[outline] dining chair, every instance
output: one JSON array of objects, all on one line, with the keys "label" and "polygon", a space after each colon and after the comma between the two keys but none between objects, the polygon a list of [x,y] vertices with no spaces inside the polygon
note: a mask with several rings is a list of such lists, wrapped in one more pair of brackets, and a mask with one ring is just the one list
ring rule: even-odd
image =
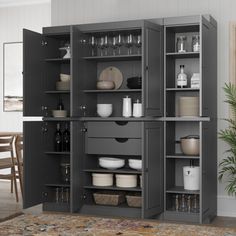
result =
[{"label": "dining chair", "polygon": [[15,139],[15,147],[16,159],[17,165],[16,178],[19,179],[21,192],[23,199],[23,135],[21,134],[19,135],[17,135]]},{"label": "dining chair", "polygon": [[9,169],[10,169],[9,173],[1,173],[0,175],[0,179],[7,179],[13,181],[15,189],[16,200],[17,202],[19,201],[18,194],[16,178],[16,170],[15,172],[16,158],[15,160],[14,155],[13,146],[14,136],[13,136],[7,135],[9,136],[0,136],[0,152],[1,156],[0,161],[0,170]]}]

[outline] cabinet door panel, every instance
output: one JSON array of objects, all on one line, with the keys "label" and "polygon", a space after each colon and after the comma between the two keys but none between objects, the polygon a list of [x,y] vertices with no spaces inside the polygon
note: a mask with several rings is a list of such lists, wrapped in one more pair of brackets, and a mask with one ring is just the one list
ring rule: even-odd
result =
[{"label": "cabinet door panel", "polygon": [[43,38],[41,34],[31,31],[23,29],[23,99],[23,116],[42,116],[43,112],[42,111],[42,104],[46,104],[44,102],[45,97],[43,92],[44,88],[43,79],[43,59],[44,59],[43,55],[42,44]]},{"label": "cabinet door panel", "polygon": [[163,123],[159,122],[152,123],[154,122],[144,123],[144,142],[143,146],[144,146],[143,150],[144,176],[144,191],[143,195],[144,199],[143,217],[146,218],[159,214],[163,211],[163,157],[164,159],[163,150]]},{"label": "cabinet door panel", "polygon": [[146,111],[145,114],[147,116],[163,116],[163,38],[162,40],[163,32],[163,28],[160,26],[146,22],[145,21],[144,35],[144,39],[145,43],[144,48],[145,53],[144,62],[144,75],[145,94],[144,98]]},{"label": "cabinet door panel", "polygon": [[23,208],[26,208],[42,203],[42,194],[44,191],[44,185],[50,181],[55,179],[53,169],[55,162],[55,158],[49,158],[44,155],[44,146],[46,138],[44,136],[48,134],[42,132],[43,122],[39,121],[27,121],[23,123],[24,137],[24,191]]},{"label": "cabinet door panel", "polygon": [[71,200],[71,211],[74,212],[78,212],[80,209],[83,203],[83,169],[84,147],[84,132],[82,132],[83,128],[83,123],[81,122],[71,122],[71,136],[73,141],[71,147]]}]

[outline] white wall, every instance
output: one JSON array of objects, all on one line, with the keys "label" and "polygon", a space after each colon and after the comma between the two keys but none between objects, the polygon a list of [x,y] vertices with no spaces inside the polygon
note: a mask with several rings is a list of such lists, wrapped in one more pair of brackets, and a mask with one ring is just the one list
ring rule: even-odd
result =
[{"label": "white wall", "polygon": [[[219,119],[218,124],[218,128],[221,129],[226,125],[221,119],[227,116],[228,108],[223,104],[224,96],[222,89],[224,83],[228,81],[229,75],[229,21],[236,21],[236,0],[150,0],[68,0],[52,0],[51,4],[52,8],[52,25],[60,25],[101,22],[126,20],[135,19],[139,19],[158,18],[172,16],[194,15],[199,14],[210,14],[218,21],[218,102],[218,115]],[[218,189],[218,215],[236,216],[236,198],[228,197],[224,190],[224,184],[219,184]],[[222,159],[225,146],[220,140],[218,143],[218,160]]]},{"label": "white wall", "polygon": [[9,6],[5,7],[0,5],[0,44],[0,83],[0,131],[22,131],[22,120],[23,122],[22,112],[3,112],[3,49],[3,42],[11,42],[22,41],[22,29],[25,28],[35,31],[41,32],[43,26],[50,26],[51,22],[51,6],[50,1],[42,3],[38,1],[34,4],[28,2],[25,4],[21,1],[19,6]]}]

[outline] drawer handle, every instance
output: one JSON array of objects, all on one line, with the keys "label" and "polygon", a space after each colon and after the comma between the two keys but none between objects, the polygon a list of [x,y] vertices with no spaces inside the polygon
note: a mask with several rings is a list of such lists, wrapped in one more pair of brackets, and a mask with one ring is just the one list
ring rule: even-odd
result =
[{"label": "drawer handle", "polygon": [[124,126],[128,124],[128,121],[115,121],[116,124],[120,126]]},{"label": "drawer handle", "polygon": [[124,143],[128,141],[128,138],[115,138],[116,141],[120,143]]}]

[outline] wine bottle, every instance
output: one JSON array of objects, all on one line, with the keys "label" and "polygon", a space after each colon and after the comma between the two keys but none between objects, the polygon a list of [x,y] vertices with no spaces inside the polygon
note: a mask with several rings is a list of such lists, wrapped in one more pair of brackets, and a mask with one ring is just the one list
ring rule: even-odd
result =
[{"label": "wine bottle", "polygon": [[64,110],[64,105],[61,98],[60,97],[57,105],[57,110]]},{"label": "wine bottle", "polygon": [[66,152],[70,151],[70,133],[67,122],[65,125],[65,129],[63,133],[63,151],[67,151]]},{"label": "wine bottle", "polygon": [[60,127],[60,123],[57,123],[57,125],[55,135],[55,151],[58,152],[62,151],[62,135]]},{"label": "wine bottle", "polygon": [[184,65],[180,65],[180,72],[177,77],[177,87],[180,88],[186,88],[187,86],[187,76],[184,72]]}]

